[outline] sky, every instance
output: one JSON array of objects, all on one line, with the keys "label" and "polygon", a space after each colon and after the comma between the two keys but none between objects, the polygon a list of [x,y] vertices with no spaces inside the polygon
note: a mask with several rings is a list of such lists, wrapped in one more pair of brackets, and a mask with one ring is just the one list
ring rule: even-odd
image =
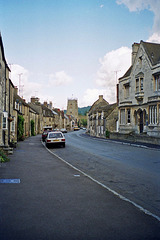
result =
[{"label": "sky", "polygon": [[92,105],[98,98],[101,94],[110,103],[116,102],[116,85],[118,82],[118,78],[122,77],[131,64],[131,58],[132,44],[135,42],[146,41],[160,43],[160,0],[33,0],[0,0],[0,28],[7,62],[11,70],[10,77],[14,85],[18,87],[20,96],[29,101],[31,97],[39,97],[41,104],[45,101],[53,103],[53,107],[63,110],[67,108],[67,100],[74,98],[78,99],[78,106],[83,107]]}]

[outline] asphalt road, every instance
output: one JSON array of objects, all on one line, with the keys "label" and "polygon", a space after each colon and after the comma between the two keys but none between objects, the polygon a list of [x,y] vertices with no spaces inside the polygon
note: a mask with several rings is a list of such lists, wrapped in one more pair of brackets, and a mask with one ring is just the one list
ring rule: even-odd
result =
[{"label": "asphalt road", "polygon": [[[3,240],[65,240],[91,240],[113,240],[136,240],[156,240],[160,239],[160,221],[153,217],[143,212],[132,204],[121,199],[77,170],[73,168],[52,154],[44,147],[40,141],[40,136],[36,136],[19,143],[17,148],[14,152],[9,163],[3,164],[0,168],[0,239]],[[69,141],[65,149],[61,148],[49,149],[52,151],[59,151],[73,156],[73,152],[67,152],[69,148]],[[76,148],[74,148],[74,153],[75,159],[77,159]],[[10,183],[5,183],[7,179],[10,179]]]},{"label": "asphalt road", "polygon": [[54,148],[50,149],[51,151],[89,175],[125,197],[160,217],[160,149],[146,148],[139,146],[131,146],[117,142],[107,141],[103,139],[91,138],[84,134],[84,131],[81,130],[77,132],[71,132],[66,134],[66,149]]}]

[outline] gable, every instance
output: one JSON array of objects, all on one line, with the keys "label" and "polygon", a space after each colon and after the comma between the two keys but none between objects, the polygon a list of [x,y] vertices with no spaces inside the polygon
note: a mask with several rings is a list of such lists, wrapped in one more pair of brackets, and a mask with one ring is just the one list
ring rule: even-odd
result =
[{"label": "gable", "polygon": [[156,43],[153,43],[141,41],[139,45],[138,51],[137,51],[134,63],[130,67],[126,72],[119,80],[130,77],[132,73],[132,71],[135,71],[135,69],[137,73],[141,71],[142,67],[142,65],[146,65],[145,66],[149,65],[150,67],[151,68],[157,64],[160,64],[160,44]]},{"label": "gable", "polygon": [[98,100],[94,102],[89,111],[90,114],[90,112],[96,110],[94,109],[98,107],[97,106],[101,105],[101,106],[105,105],[105,106],[109,104],[103,97],[103,95],[99,95],[99,99]]}]

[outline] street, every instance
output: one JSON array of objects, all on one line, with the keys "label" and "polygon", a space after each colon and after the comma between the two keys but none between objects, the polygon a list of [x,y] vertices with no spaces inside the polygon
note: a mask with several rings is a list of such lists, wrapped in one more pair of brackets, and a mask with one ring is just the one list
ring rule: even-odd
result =
[{"label": "street", "polygon": [[[56,147],[48,149],[41,143],[41,135],[31,137],[19,143],[12,156],[10,157],[11,161],[1,165],[0,170],[0,239],[3,240],[65,240],[115,240],[156,240],[160,239],[160,222],[157,215],[151,215],[131,203],[121,198],[98,183],[110,183],[109,187],[116,185],[117,189],[121,189],[121,194],[125,192],[125,184],[116,183],[121,179],[130,179],[128,175],[135,176],[135,169],[138,171],[137,178],[148,184],[149,180],[145,180],[140,178],[136,159],[133,168],[131,164],[123,162],[121,164],[119,159],[115,160],[119,149],[122,155],[122,146],[113,144],[112,146],[107,142],[99,142],[99,139],[95,140],[86,137],[82,131],[66,133],[66,148]],[[131,192],[132,186],[126,184],[128,196],[132,196]],[[160,153],[152,150],[154,155],[154,162],[159,160],[155,157]],[[67,164],[64,160],[69,161],[79,169],[77,169]],[[140,198],[137,194],[142,186],[137,187],[135,196]],[[145,172],[149,171],[149,166],[152,163],[148,163]],[[107,153],[113,157],[111,158],[103,156]],[[80,168],[89,175],[86,175],[79,171]],[[109,146],[111,146],[113,154],[109,153]],[[148,204],[151,208],[156,209],[155,205]],[[147,202],[145,195],[141,202]],[[133,148],[132,152],[136,151],[140,151],[140,149]],[[108,150],[101,152],[101,147]],[[149,193],[150,194],[156,190],[152,189]],[[130,173],[125,172],[130,168]],[[147,156],[151,150],[147,150]],[[153,168],[151,172],[157,171]],[[138,180],[133,184],[136,186]],[[88,149],[89,145],[93,148]],[[90,178],[91,174],[94,179]],[[97,178],[97,182],[93,181]],[[150,181],[150,185],[154,184]],[[158,175],[155,174],[158,180]],[[129,147],[128,152],[131,151]],[[106,160],[103,164],[104,158]]]},{"label": "street", "polygon": [[54,148],[50,150],[74,166],[88,174],[90,176],[132,201],[160,217],[160,150],[130,146],[100,139],[91,138],[86,135],[84,131],[80,130],[79,132],[72,132],[65,134],[66,140],[66,149]]}]

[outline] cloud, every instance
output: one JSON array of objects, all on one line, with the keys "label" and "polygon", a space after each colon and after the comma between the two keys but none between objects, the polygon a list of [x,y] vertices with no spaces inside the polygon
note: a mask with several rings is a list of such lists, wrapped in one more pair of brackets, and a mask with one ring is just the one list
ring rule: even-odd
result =
[{"label": "cloud", "polygon": [[86,106],[90,106],[93,105],[93,104],[97,99],[98,101],[99,95],[103,95],[104,99],[108,101],[108,94],[107,89],[100,89],[94,88],[92,89],[88,89],[84,92],[84,96],[80,99],[79,104],[80,107]]},{"label": "cloud", "polygon": [[149,9],[148,10],[153,12],[154,14],[154,20],[153,29],[153,33],[157,33],[159,37],[160,35],[160,27],[159,29],[160,23],[160,16],[159,12],[160,6],[160,1],[158,0],[117,0],[117,4],[123,4],[127,6],[130,11],[141,11],[145,9]]},{"label": "cloud", "polygon": [[52,86],[58,86],[67,85],[73,81],[72,78],[73,77],[71,77],[64,72],[65,71],[59,71],[61,72],[57,72],[53,74],[50,74],[49,77],[49,85]]},{"label": "cloud", "polygon": [[148,38],[150,39],[147,40],[147,42],[160,43],[160,34],[156,33],[152,33],[154,34]]},{"label": "cloud", "polygon": [[[17,86],[19,91],[18,92],[19,95],[24,98],[28,102],[30,102],[30,98],[34,96],[39,98],[41,103],[45,101],[49,102],[52,101],[54,107],[64,107],[64,100],[60,94],[54,90],[54,94],[53,91],[53,86],[60,86],[68,84],[72,81],[72,78],[69,76],[63,71],[48,75],[49,74],[37,73],[35,74],[28,71],[28,70],[21,66],[17,64],[14,64],[10,66],[11,71],[10,76],[10,78],[15,86]],[[21,87],[19,89],[19,85],[20,83]]]},{"label": "cloud", "polygon": [[43,95],[42,93],[41,93],[43,88],[42,84],[31,81],[29,81],[29,76],[30,78],[31,74],[28,70],[21,66],[17,64],[14,64],[10,66],[11,71],[10,76],[11,79],[14,85],[14,86],[18,87],[18,94],[22,97],[28,101],[29,101],[31,96],[35,96],[38,92]]},{"label": "cloud", "polygon": [[116,79],[117,81],[119,77],[123,76],[126,71],[127,71],[131,64],[131,49],[127,47],[122,47],[120,48],[112,51],[108,53],[102,58],[99,60],[100,64],[100,67],[97,73],[97,75],[96,84],[100,87],[102,87],[106,89],[107,93],[107,99],[105,99],[109,102],[111,102],[115,101],[115,94],[114,94],[116,91]]},{"label": "cloud", "polygon": [[[14,85],[18,87],[19,89],[19,84],[22,85],[23,85],[25,81],[26,83],[28,80],[29,74],[28,70],[27,70],[23,67],[17,64],[12,64],[10,67],[11,70],[10,77]],[[22,83],[22,78],[23,80],[23,84]]]},{"label": "cloud", "polygon": [[104,7],[103,3],[101,6],[100,4],[100,8],[103,8]]}]

